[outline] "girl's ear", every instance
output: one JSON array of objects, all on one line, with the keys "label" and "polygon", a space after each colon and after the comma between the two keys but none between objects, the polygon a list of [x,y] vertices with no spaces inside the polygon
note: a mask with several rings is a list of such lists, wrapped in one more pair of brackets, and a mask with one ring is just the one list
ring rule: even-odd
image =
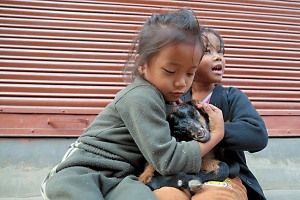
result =
[{"label": "girl's ear", "polygon": [[140,61],[139,60],[139,54],[136,54],[135,57],[135,62],[140,64],[138,66],[138,71],[140,74],[140,75],[144,76],[145,72],[144,73],[145,68],[146,68],[144,63]]},{"label": "girl's ear", "polygon": [[134,57],[135,63],[137,63],[139,59],[140,55],[138,54],[137,53]]},{"label": "girl's ear", "polygon": [[142,75],[143,77],[144,73],[144,69],[145,69],[144,65],[139,65],[138,68],[138,70],[141,76]]}]

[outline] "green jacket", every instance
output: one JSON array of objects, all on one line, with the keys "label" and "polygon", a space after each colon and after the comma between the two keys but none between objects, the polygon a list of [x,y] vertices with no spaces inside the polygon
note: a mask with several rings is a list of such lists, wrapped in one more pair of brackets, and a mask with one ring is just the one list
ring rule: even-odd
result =
[{"label": "green jacket", "polygon": [[[154,166],[157,171],[164,175],[174,174],[183,171],[189,173],[194,173],[200,171],[201,161],[201,151],[196,141],[184,142],[178,143],[171,137],[168,123],[166,120],[166,105],[162,94],[153,86],[149,82],[137,77],[133,84],[129,85],[118,93],[113,101],[101,112],[87,129],[82,136],[78,138],[79,148],[97,155],[94,160],[88,160],[88,165],[100,171],[103,171],[110,176],[119,177],[123,177],[132,174],[137,175],[145,165],[145,159]],[[78,157],[78,161],[76,158],[68,159],[65,162],[58,170],[64,167],[86,165],[84,157]],[[97,156],[101,157],[100,161]],[[67,163],[69,159],[71,163]]]}]

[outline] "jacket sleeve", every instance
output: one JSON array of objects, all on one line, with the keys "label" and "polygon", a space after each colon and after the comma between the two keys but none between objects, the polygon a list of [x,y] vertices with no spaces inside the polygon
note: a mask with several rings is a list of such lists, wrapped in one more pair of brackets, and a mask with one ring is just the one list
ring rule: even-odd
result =
[{"label": "jacket sleeve", "polygon": [[189,173],[194,173],[199,172],[201,163],[201,151],[196,141],[184,142],[178,142],[171,136],[169,126],[166,120],[166,108],[164,100],[161,94],[157,90],[150,86],[141,86],[132,91],[130,91],[126,94],[117,102],[115,106],[136,144],[147,161],[162,175],[168,175],[177,173],[181,171]]},{"label": "jacket sleeve", "polygon": [[224,148],[230,150],[236,150],[254,152],[259,151],[263,149],[267,146],[268,140],[268,135],[266,127],[264,122],[262,118],[253,106],[251,102],[246,95],[240,90],[231,86],[227,91],[228,109],[228,119],[225,123],[225,134],[224,138],[222,142]]}]

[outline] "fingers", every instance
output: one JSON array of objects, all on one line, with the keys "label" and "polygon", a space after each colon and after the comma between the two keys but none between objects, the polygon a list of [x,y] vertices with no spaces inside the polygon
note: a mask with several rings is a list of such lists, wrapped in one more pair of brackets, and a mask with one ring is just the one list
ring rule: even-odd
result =
[{"label": "fingers", "polygon": [[214,106],[215,105],[205,103],[204,106],[205,108],[205,106],[210,107],[211,110],[215,112],[217,111],[221,111],[218,107]]},{"label": "fingers", "polygon": [[182,104],[183,102],[180,98],[177,102],[177,104]]},{"label": "fingers", "polygon": [[178,101],[174,102],[172,102],[172,105],[175,106],[182,104],[183,102],[180,98]]},{"label": "fingers", "polygon": [[204,185],[202,189],[192,197],[192,200],[201,200],[205,199],[214,200],[222,200],[235,199],[235,195],[233,190],[231,188],[227,187],[209,186]]},{"label": "fingers", "polygon": [[[196,104],[196,105],[198,109],[203,109],[207,112],[208,112],[212,113],[212,111],[215,112],[222,112],[219,108],[211,104],[203,103],[205,104],[200,103]],[[210,113],[206,113],[208,114]]]},{"label": "fingers", "polygon": [[233,179],[226,179],[226,180],[231,186],[235,194],[236,198],[236,199],[241,200],[248,200],[247,194],[247,190],[246,187],[245,187],[240,179],[240,178],[237,177]]},{"label": "fingers", "polygon": [[204,103],[206,104],[203,104],[203,108],[208,115],[209,117],[209,124],[211,135],[212,137],[216,137],[216,138],[219,142],[224,136],[224,121],[222,111],[214,105],[208,104]]},{"label": "fingers", "polygon": [[185,193],[185,192],[179,189],[171,187],[162,187],[162,188],[155,190],[154,191],[155,196],[159,199],[157,200],[170,200],[168,199],[177,200],[189,200],[191,198],[189,193]]},{"label": "fingers", "polygon": [[208,115],[210,119],[211,119],[217,123],[221,123],[223,122],[223,118],[222,111],[217,107],[211,104],[209,104],[205,103],[204,105],[203,103],[203,108]]}]

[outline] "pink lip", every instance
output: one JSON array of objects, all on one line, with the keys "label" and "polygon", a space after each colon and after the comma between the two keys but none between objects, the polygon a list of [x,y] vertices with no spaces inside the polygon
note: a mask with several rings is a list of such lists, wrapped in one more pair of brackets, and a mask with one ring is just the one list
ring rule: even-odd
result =
[{"label": "pink lip", "polygon": [[217,75],[222,75],[223,73],[223,66],[220,64],[216,65],[212,68],[213,73]]},{"label": "pink lip", "polygon": [[214,74],[219,75],[223,75],[223,72],[221,71],[213,71]]},{"label": "pink lip", "polygon": [[179,92],[173,92],[173,94],[172,92],[173,96],[180,97],[185,93]]}]

